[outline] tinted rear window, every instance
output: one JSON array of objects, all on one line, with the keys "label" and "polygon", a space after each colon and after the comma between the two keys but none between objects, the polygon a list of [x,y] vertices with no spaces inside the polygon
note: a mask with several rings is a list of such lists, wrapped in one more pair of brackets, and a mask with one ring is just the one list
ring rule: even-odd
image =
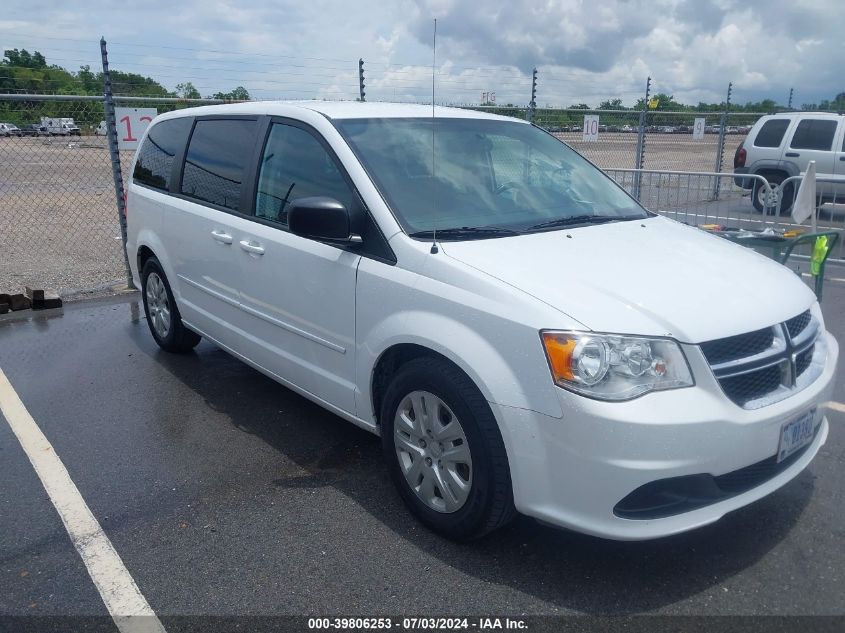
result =
[{"label": "tinted rear window", "polygon": [[786,131],[789,125],[789,119],[773,119],[765,122],[759,131],[754,142],[754,146],[759,147],[779,147]]},{"label": "tinted rear window", "polygon": [[797,127],[792,139],[790,147],[794,149],[823,150],[831,150],[833,139],[836,129],[837,121],[833,120],[813,119],[806,119],[801,121]]},{"label": "tinted rear window", "polygon": [[255,145],[256,124],[255,120],[227,119],[225,120],[201,120],[197,122],[188,147],[182,181],[181,192],[185,195],[233,210],[238,210],[244,174]]},{"label": "tinted rear window", "polygon": [[152,126],[145,140],[138,151],[138,155],[133,174],[134,182],[159,189],[168,190],[170,186],[170,179],[175,155],[181,150],[187,139],[193,119],[188,117],[163,121]]}]

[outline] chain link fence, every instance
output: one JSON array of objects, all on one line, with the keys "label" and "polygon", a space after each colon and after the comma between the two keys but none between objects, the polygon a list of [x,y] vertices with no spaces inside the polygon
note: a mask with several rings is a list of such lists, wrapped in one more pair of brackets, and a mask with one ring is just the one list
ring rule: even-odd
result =
[{"label": "chain link fence", "polygon": [[[5,292],[17,291],[23,286],[57,288],[66,293],[76,289],[96,286],[121,277],[123,262],[108,148],[104,137],[95,135],[94,131],[103,117],[102,98],[101,99],[28,100],[0,101],[0,120],[18,125],[27,135],[0,138],[0,195],[3,201],[0,216],[0,252],[4,263],[0,268],[0,289]],[[59,130],[46,119],[72,119],[78,129]],[[28,124],[38,128],[31,132]]]},{"label": "chain link fence", "polygon": [[[56,289],[64,296],[126,281],[117,199],[106,132],[103,96],[0,95],[0,120],[20,127],[53,125],[45,131],[27,129],[25,135],[0,138],[0,258],[0,292],[18,292],[24,285]],[[476,109],[529,120],[561,139],[613,176],[651,209],[694,224],[709,221],[747,227],[773,224],[751,210],[750,192],[737,187],[730,175],[695,178],[667,172],[731,172],[734,152],[759,115],[682,112],[650,112],[597,110],[476,106]],[[117,107],[154,107],[159,112],[220,101],[114,97]],[[599,115],[596,140],[584,140],[584,115]],[[120,151],[120,163],[125,181],[134,152]],[[697,117],[706,118],[703,138],[693,139],[692,128]],[[70,131],[61,130],[61,121],[70,122]],[[637,143],[643,118],[643,144]],[[647,172],[630,172],[641,163]]]},{"label": "chain link fence", "polygon": [[[0,95],[0,121],[15,124],[22,133],[0,138],[0,271],[0,292],[20,292],[24,286],[55,289],[63,296],[107,287],[126,280],[120,227],[109,146],[105,132],[103,98],[95,96]],[[119,107],[155,107],[159,113],[199,104],[175,100],[117,99]],[[120,157],[124,180],[132,161],[133,151],[121,151]]]}]

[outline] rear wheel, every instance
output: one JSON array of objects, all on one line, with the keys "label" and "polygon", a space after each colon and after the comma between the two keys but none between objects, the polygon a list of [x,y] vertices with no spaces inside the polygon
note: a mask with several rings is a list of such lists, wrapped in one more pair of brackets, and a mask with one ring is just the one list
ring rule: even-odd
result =
[{"label": "rear wheel", "polygon": [[507,523],[515,514],[509,468],[502,437],[488,403],[478,389],[462,371],[445,360],[431,357],[415,359],[400,368],[385,392],[381,414],[383,451],[393,480],[407,506],[418,519],[433,530],[455,540],[468,540],[477,538]]},{"label": "rear wheel", "polygon": [[[762,213],[766,210],[766,191],[761,182],[755,178],[752,191],[752,200],[755,210]],[[793,203],[794,191],[794,187],[793,183],[788,183],[781,192],[781,198],[780,215],[789,215]],[[773,188],[780,185],[784,178],[778,176],[774,176],[769,179],[770,186]],[[773,214],[776,212],[776,208],[771,208],[768,213]]]},{"label": "rear wheel", "polygon": [[142,296],[146,316],[151,333],[157,344],[163,349],[170,352],[185,352],[191,350],[200,342],[201,338],[198,334],[186,328],[182,322],[180,314],[167,279],[159,262],[155,257],[151,257],[145,262],[142,272]]}]

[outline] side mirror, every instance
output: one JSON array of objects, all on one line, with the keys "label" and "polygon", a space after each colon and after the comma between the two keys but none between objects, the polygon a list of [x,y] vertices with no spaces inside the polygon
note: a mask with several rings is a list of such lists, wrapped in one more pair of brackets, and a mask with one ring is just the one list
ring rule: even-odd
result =
[{"label": "side mirror", "polygon": [[298,198],[290,204],[288,210],[288,222],[289,230],[296,235],[312,239],[337,243],[361,243],[362,239],[359,235],[351,233],[351,222],[349,212],[343,204],[333,198],[321,196]]}]

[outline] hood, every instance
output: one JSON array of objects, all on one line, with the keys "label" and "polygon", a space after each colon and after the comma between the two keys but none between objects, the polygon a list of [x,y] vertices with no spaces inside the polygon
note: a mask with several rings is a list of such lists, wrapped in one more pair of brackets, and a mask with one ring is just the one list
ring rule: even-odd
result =
[{"label": "hood", "polygon": [[812,305],[816,297],[794,272],[750,249],[660,216],[640,221],[629,221],[530,234],[511,238],[441,243],[442,250],[450,257],[490,275],[535,297],[597,332],[668,336],[684,342],[697,343],[754,330],[794,317]]}]

